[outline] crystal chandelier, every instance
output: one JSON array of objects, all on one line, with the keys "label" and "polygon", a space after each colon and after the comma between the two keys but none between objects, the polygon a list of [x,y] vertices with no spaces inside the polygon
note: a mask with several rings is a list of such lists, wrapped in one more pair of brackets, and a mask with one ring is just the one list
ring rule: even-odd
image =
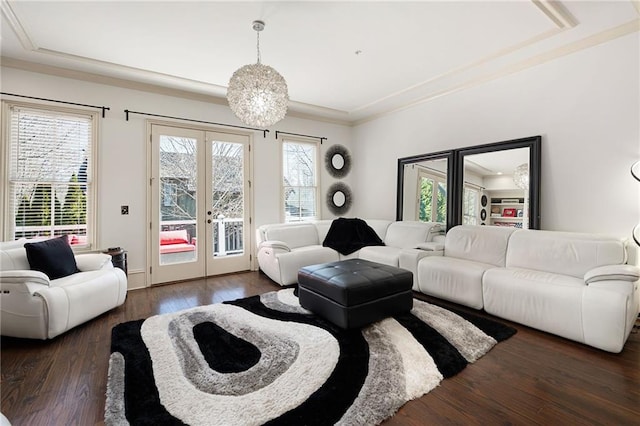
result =
[{"label": "crystal chandelier", "polygon": [[522,189],[528,189],[529,185],[529,166],[527,163],[523,163],[516,168],[514,172],[513,179],[516,186]]},{"label": "crystal chandelier", "polygon": [[257,63],[243,66],[234,72],[229,82],[227,93],[227,99],[230,107],[234,113],[244,124],[261,128],[271,126],[285,117],[289,100],[286,80],[275,69],[261,63],[259,37],[260,32],[264,29],[265,23],[257,20],[252,23],[257,35]]}]

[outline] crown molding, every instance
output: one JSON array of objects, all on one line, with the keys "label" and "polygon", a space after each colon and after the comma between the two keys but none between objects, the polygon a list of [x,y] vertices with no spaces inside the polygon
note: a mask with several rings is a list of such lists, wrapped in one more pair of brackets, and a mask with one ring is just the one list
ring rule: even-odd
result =
[{"label": "crown molding", "polygon": [[10,26],[24,49],[30,51],[37,51],[38,47],[32,40],[29,36],[27,32],[11,7],[8,1],[0,0],[0,10],[7,20]]},{"label": "crown molding", "polygon": [[[167,87],[163,85],[148,83],[110,76],[37,63],[8,57],[0,57],[1,66],[32,72],[83,81],[141,91],[203,102],[220,105],[229,106],[226,97],[205,93],[209,87],[205,83],[196,82],[199,86],[197,90],[191,90]],[[352,125],[345,112],[298,102],[291,102],[286,116],[346,126]]]},{"label": "crown molding", "polygon": [[632,33],[640,31],[640,18],[625,23],[562,46],[512,64],[507,65],[494,72],[479,76],[448,88],[444,90],[438,91],[410,103],[353,121],[353,125],[357,126],[364,123],[408,109],[446,95],[477,86],[496,79],[512,74],[591,47],[614,40]]},{"label": "crown molding", "polygon": [[406,88],[390,94],[364,105],[358,107],[349,112],[357,116],[359,112],[367,116],[366,110],[374,107],[383,102],[424,87],[435,82],[458,75],[475,68],[479,68],[484,65],[535,44],[539,42],[553,37],[564,31],[575,27],[578,23],[576,19],[558,2],[545,0],[530,0],[534,5],[543,12],[546,17],[550,20],[555,27],[530,38],[498,50],[475,61],[452,69]]},{"label": "crown molding", "polygon": [[531,0],[544,14],[558,26],[558,28],[566,29],[575,27],[578,23],[574,17],[570,13],[559,1],[539,0]]}]

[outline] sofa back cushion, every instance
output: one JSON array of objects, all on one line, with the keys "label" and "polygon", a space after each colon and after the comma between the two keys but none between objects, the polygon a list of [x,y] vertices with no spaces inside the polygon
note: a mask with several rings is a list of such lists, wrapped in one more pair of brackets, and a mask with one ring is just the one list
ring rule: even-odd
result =
[{"label": "sofa back cushion", "polygon": [[486,226],[461,225],[452,228],[446,233],[444,255],[448,257],[470,260],[477,262],[499,266],[505,266],[507,249],[509,238],[516,228]]},{"label": "sofa back cushion", "polygon": [[365,219],[366,223],[374,230],[381,240],[385,241],[387,232],[388,232],[388,228],[393,222],[388,220],[374,219]]},{"label": "sofa back cushion", "polygon": [[29,270],[30,268],[24,247],[20,247],[16,248],[11,248],[4,250],[0,250],[0,270],[4,271],[11,270]]},{"label": "sofa back cushion", "polygon": [[319,242],[321,243],[324,241],[333,221],[334,220],[319,220],[313,222],[317,229]]},{"label": "sofa back cushion", "polygon": [[440,234],[441,225],[438,223],[430,222],[408,221],[399,221],[389,224],[384,241],[387,246],[401,248],[415,248],[417,244],[432,241],[433,236]]},{"label": "sofa back cushion", "polygon": [[510,238],[506,262],[507,267],[531,269],[568,275],[581,279],[587,271],[596,267],[614,264],[623,264],[626,260],[626,251],[624,243],[620,239],[592,234],[533,230],[518,230]]},{"label": "sofa back cushion", "polygon": [[276,240],[285,242],[291,249],[295,248],[320,244],[317,228],[313,223],[303,223],[295,224],[287,223],[285,224],[279,224],[269,225],[265,227],[264,232],[265,240]]}]

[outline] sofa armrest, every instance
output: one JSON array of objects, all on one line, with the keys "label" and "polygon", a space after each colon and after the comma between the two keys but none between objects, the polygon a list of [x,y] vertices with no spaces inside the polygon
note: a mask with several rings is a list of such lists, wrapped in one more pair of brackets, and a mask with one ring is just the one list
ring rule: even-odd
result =
[{"label": "sofa armrest", "polygon": [[109,269],[113,268],[112,262],[112,258],[110,255],[101,253],[89,253],[87,254],[79,254],[75,256],[77,267],[81,272],[91,271],[103,269]]},{"label": "sofa armrest", "polygon": [[37,284],[46,286],[50,286],[50,281],[47,275],[42,272],[33,270],[2,270],[0,273],[0,283],[5,284]]},{"label": "sofa armrest", "polygon": [[621,281],[634,282],[640,279],[640,268],[632,265],[608,265],[595,268],[585,273],[584,280],[587,285],[597,282],[604,281]]},{"label": "sofa armrest", "polygon": [[273,250],[275,252],[290,252],[291,250],[289,246],[283,241],[275,240],[267,240],[269,241],[264,241],[260,243],[258,249],[260,250],[264,248],[269,248]]},{"label": "sofa armrest", "polygon": [[428,251],[443,251],[444,249],[444,245],[443,243],[435,242],[424,242],[416,245],[416,248],[421,250]]},{"label": "sofa armrest", "polygon": [[399,262],[398,266],[403,269],[409,270],[413,275],[413,290],[419,291],[417,268],[419,262],[422,258],[432,256],[442,256],[444,251],[440,250],[407,249],[406,249],[401,249],[399,256]]}]

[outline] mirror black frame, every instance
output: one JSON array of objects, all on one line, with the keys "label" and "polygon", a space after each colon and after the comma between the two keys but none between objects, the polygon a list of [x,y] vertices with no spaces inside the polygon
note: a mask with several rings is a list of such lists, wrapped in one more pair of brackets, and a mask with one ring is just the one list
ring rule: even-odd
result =
[{"label": "mirror black frame", "polygon": [[454,182],[454,174],[451,172],[454,159],[454,150],[448,151],[444,151],[401,158],[398,159],[397,182],[396,220],[401,221],[403,216],[403,203],[404,181],[404,169],[406,165],[422,162],[423,161],[432,160],[447,159],[447,230],[454,219],[453,212],[450,207],[454,204],[453,191],[450,189],[455,187]]},{"label": "mirror black frame", "polygon": [[533,136],[524,138],[504,141],[432,153],[422,154],[398,159],[396,209],[396,220],[402,221],[403,214],[404,167],[409,164],[417,163],[426,160],[447,159],[447,229],[462,223],[462,203],[464,168],[464,159],[467,155],[521,148],[529,148],[529,229],[540,229],[540,194],[541,162],[541,136]]},{"label": "mirror black frame", "polygon": [[454,225],[462,224],[462,211],[464,168],[464,161],[466,156],[477,154],[522,148],[529,148],[529,229],[540,229],[540,188],[541,166],[541,136],[533,136],[524,138],[480,145],[455,150],[455,164],[454,171],[455,175],[454,198],[455,205],[453,206],[454,214]]}]

